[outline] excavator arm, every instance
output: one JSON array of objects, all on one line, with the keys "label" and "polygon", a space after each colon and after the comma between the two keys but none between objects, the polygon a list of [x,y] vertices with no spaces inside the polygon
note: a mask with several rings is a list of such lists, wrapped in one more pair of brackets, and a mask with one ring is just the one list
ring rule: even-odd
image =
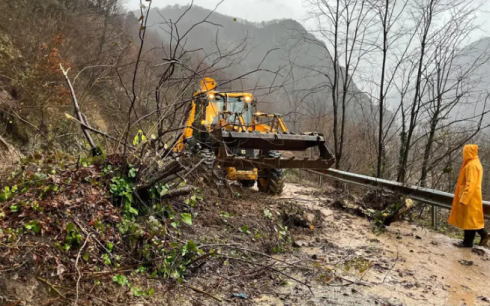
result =
[{"label": "excavator arm", "polygon": [[193,125],[195,120],[196,110],[196,105],[194,101],[192,101],[191,111],[189,112],[189,116],[186,123],[186,127],[185,127],[183,132],[179,139],[174,148],[174,152],[179,152],[179,153],[183,151],[185,147],[185,140],[191,138],[193,134]]}]

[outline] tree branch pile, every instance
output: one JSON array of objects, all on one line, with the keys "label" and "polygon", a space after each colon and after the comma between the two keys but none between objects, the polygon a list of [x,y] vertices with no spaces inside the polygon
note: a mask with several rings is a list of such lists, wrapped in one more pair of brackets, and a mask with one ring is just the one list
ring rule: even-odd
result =
[{"label": "tree branch pile", "polygon": [[394,222],[403,220],[407,217],[409,212],[414,208],[414,204],[412,200],[403,196],[398,194],[385,192],[376,190],[372,190],[360,199],[350,198],[345,198],[335,201],[332,205],[336,208],[341,209],[360,216],[366,217],[373,221],[373,229],[376,231],[382,230]]}]

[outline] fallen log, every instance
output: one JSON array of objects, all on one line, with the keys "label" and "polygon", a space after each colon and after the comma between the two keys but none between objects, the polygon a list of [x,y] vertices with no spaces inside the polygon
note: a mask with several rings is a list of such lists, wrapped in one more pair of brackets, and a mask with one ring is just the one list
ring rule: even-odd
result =
[{"label": "fallen log", "polygon": [[165,184],[170,182],[180,177],[178,174],[178,173],[174,174],[173,174],[165,178],[160,181],[161,184]]},{"label": "fallen log", "polygon": [[137,189],[141,191],[146,190],[158,183],[165,181],[166,184],[168,182],[172,180],[167,180],[170,176],[175,175],[184,169],[184,166],[178,161],[172,161],[172,162],[168,164],[165,168],[157,173],[151,177],[146,178],[142,178],[143,183],[139,186],[138,187]]},{"label": "fallen log", "polygon": [[166,198],[170,198],[185,195],[187,195],[193,192],[196,189],[192,186],[186,186],[174,190],[170,190],[170,191],[162,197]]},{"label": "fallen log", "polygon": [[366,217],[374,222],[374,227],[379,228],[389,226],[394,222],[403,220],[405,216],[413,207],[413,201],[410,199],[398,194],[385,193],[373,191],[368,193],[361,201],[353,201],[346,199],[340,199],[332,203],[334,207],[356,215]]}]

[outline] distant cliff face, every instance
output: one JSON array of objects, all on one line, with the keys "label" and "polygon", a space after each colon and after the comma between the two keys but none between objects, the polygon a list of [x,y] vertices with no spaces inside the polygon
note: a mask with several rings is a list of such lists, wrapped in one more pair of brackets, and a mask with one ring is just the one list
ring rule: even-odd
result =
[{"label": "distant cliff face", "polygon": [[[233,90],[250,89],[255,89],[255,93],[266,110],[279,112],[283,114],[294,112],[296,116],[303,116],[307,109],[311,116],[314,112],[326,114],[331,111],[332,103],[329,78],[333,78],[333,64],[331,56],[324,44],[306,31],[304,27],[295,20],[281,20],[258,23],[252,23],[217,13],[213,13],[208,19],[208,23],[199,24],[187,35],[186,46],[187,50],[203,48],[202,54],[209,54],[216,51],[219,47],[222,51],[229,50],[244,40],[247,44],[245,50],[231,59],[236,63],[225,69],[227,78],[234,78],[260,67],[261,71],[247,76],[240,82],[233,83]],[[170,42],[170,36],[162,29],[163,17],[174,22],[184,13],[186,7],[176,6],[153,10],[150,15],[148,24],[150,29],[158,32],[165,42]],[[195,24],[203,20],[210,14],[209,10],[199,7],[193,7],[178,23],[180,34],[184,33]],[[351,117],[361,116],[360,109],[372,106],[370,100],[353,85],[350,87],[351,94],[348,107]],[[295,120],[300,118],[290,118]]]},{"label": "distant cliff face", "polygon": [[487,100],[486,98],[490,93],[490,38],[483,38],[463,48],[460,53],[456,58],[454,62],[453,77],[449,80],[456,80],[462,74],[467,74],[465,81],[462,84],[460,89],[456,87],[449,92],[449,97],[453,97],[458,94],[462,94],[461,102],[451,111],[451,117],[461,120],[464,119],[470,122],[476,123],[480,118],[482,113],[488,112],[484,116],[483,121],[484,125],[490,124],[490,96]]}]

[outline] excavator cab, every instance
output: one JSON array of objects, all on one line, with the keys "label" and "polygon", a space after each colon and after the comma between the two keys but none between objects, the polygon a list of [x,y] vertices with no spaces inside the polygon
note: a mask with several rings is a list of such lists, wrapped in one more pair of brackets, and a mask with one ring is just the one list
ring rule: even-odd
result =
[{"label": "excavator cab", "polygon": [[[218,166],[226,170],[227,179],[240,181],[244,187],[253,187],[256,181],[259,191],[275,194],[280,194],[284,187],[284,169],[291,168],[314,169],[324,170],[329,168],[334,163],[334,158],[325,145],[325,139],[323,135],[315,132],[296,134],[289,131],[281,115],[264,113],[256,110],[256,101],[251,93],[237,92],[221,92],[216,90],[216,83],[212,78],[207,78],[201,82],[201,90],[194,93],[192,104],[186,127],[174,150],[180,152],[187,150],[197,153],[205,159],[205,163],[211,168]],[[320,155],[317,159],[289,157],[283,159],[279,151],[303,151],[312,147],[318,147]]]}]

